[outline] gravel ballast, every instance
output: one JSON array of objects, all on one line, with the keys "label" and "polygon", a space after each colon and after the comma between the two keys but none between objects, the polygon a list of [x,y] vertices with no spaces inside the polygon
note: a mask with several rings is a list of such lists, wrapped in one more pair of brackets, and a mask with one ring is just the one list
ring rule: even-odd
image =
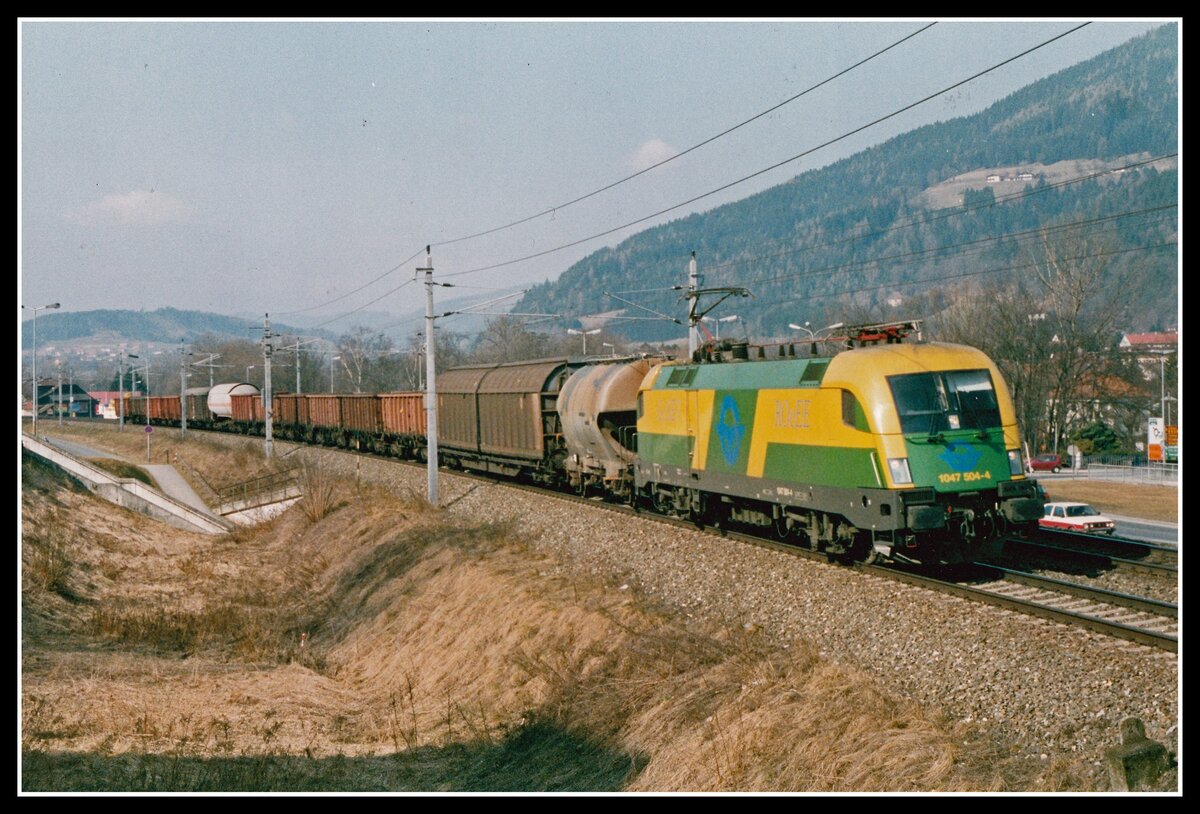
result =
[{"label": "gravel ballast", "polygon": [[[826,657],[856,665],[880,677],[886,686],[956,721],[980,724],[1027,748],[1031,760],[1065,756],[1083,757],[1101,777],[1103,751],[1118,744],[1118,723],[1127,715],[1144,719],[1147,735],[1178,752],[1178,662],[1172,654],[830,565],[750,546],[710,534],[616,514],[604,509],[442,473],[440,503],[456,516],[515,523],[521,540],[556,557],[563,569],[635,585],[646,596],[699,621],[756,626],[781,646],[800,639],[815,643]],[[426,473],[420,468],[326,450],[306,452],[332,470],[410,494],[425,495]]]}]

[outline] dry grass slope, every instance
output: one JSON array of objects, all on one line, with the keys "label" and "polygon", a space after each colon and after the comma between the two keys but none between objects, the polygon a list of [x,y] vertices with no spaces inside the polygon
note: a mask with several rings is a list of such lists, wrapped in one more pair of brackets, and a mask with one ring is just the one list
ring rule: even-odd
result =
[{"label": "dry grass slope", "polygon": [[[409,496],[327,479],[330,491],[319,514],[295,508],[268,524],[216,539],[177,531],[80,494],[29,490],[23,495],[24,551],[30,563],[24,589],[22,784],[25,789],[94,791],[457,790],[917,791],[1086,788],[1068,764],[1027,770],[1006,764],[1004,748],[891,695],[876,680],[802,646],[774,647],[756,630],[696,627],[642,602],[635,591],[561,574],[557,564],[527,551],[508,525],[456,520]],[[50,529],[89,528],[67,545],[68,577],[34,577],[33,557]],[[185,450],[199,468],[219,469],[199,447]],[[76,593],[72,600],[53,587],[61,582]]]}]

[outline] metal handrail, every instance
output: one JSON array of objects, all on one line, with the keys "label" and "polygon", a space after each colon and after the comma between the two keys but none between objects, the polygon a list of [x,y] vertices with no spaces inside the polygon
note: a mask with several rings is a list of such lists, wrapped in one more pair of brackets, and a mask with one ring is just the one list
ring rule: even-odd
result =
[{"label": "metal handrail", "polygon": [[300,467],[293,467],[285,470],[258,477],[220,489],[217,494],[223,502],[239,497],[245,498],[271,490],[281,485],[286,485],[296,481]]}]

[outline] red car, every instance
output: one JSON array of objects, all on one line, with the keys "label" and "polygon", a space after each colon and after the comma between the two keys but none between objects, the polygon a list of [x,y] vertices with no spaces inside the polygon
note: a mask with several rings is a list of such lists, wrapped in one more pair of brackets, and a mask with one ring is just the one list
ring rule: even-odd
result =
[{"label": "red car", "polygon": [[1055,454],[1041,454],[1032,458],[1030,462],[1031,469],[1034,471],[1050,471],[1055,473],[1059,472],[1062,467],[1070,465],[1061,455]]}]

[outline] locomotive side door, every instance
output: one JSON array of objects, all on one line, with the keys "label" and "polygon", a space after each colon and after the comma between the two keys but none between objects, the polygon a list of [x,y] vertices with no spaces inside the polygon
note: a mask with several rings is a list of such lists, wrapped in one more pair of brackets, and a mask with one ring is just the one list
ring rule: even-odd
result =
[{"label": "locomotive side door", "polygon": [[687,450],[689,473],[694,476],[698,469],[702,468],[703,462],[695,460],[697,445],[697,435],[699,430],[698,399],[698,394],[696,390],[690,389],[685,392],[685,405],[687,441]]}]

